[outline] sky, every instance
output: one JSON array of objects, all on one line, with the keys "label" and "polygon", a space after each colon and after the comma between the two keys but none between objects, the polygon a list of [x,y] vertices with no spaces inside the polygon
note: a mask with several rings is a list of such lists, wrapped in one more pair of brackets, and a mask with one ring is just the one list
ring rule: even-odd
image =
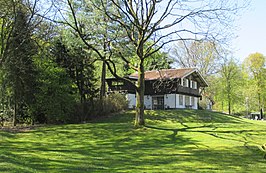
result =
[{"label": "sky", "polygon": [[235,33],[238,37],[232,41],[233,46],[234,50],[234,56],[241,61],[243,61],[249,54],[257,52],[261,53],[266,56],[266,0],[252,0],[249,9],[243,13],[240,19],[241,20],[236,21],[237,26],[238,28]]}]

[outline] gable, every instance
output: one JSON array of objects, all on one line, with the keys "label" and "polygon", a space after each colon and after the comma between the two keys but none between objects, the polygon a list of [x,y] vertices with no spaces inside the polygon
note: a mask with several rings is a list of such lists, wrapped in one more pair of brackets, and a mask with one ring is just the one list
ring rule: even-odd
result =
[{"label": "gable", "polygon": [[[180,79],[187,78],[191,80],[193,80],[199,83],[201,87],[207,87],[208,85],[206,81],[199,72],[196,68],[181,68],[179,69],[166,69],[160,70],[146,71],[145,74],[145,81],[157,80],[164,79]],[[130,75],[129,78],[134,79],[138,79],[138,73],[134,73]]]},{"label": "gable", "polygon": [[195,81],[200,85],[198,86],[204,87],[208,87],[208,83],[207,82],[200,73],[196,68],[195,71],[190,72],[192,73],[189,73],[182,78],[185,78]]}]

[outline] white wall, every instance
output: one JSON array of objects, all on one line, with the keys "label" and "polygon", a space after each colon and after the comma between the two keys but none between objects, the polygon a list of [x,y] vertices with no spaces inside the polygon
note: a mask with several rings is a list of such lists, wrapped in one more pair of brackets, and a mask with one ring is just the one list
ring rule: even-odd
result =
[{"label": "white wall", "polygon": [[[185,95],[181,95],[183,96],[182,100],[183,98],[183,105],[180,105],[179,102],[180,102],[179,98],[179,94],[176,94],[176,108],[186,108],[185,105]],[[192,104],[192,97],[194,96],[190,96],[190,105],[193,105],[192,109],[198,109],[198,98],[196,97],[194,97],[194,104]]]},{"label": "white wall", "polygon": [[144,104],[146,109],[152,109],[152,97],[149,95],[145,95],[144,98]]},{"label": "white wall", "polygon": [[169,108],[167,107],[174,109],[172,108],[177,108],[175,106],[176,98],[176,94],[165,94],[164,96],[164,100],[165,108]]},{"label": "white wall", "polygon": [[[185,95],[183,95],[183,105],[179,105],[179,94],[166,94],[168,95],[164,95],[164,101],[165,107],[166,109],[168,105],[170,109],[178,108],[185,108]],[[129,104],[128,108],[132,109],[136,107],[136,99],[135,94],[127,94],[126,97],[129,102]],[[152,96],[148,95],[145,95],[144,98],[144,104],[146,109],[152,109]],[[196,97],[194,97],[194,104],[192,108],[193,109],[198,109],[198,98]],[[192,102],[192,95],[190,98],[190,105],[192,105],[191,100]]]},{"label": "white wall", "polygon": [[183,105],[178,104],[180,103],[179,96],[181,94],[176,94],[176,108],[185,108],[185,96],[183,95],[182,94],[183,98],[182,96],[183,104]]},{"label": "white wall", "polygon": [[198,97],[194,97],[194,103],[192,109],[198,109]]},{"label": "white wall", "polygon": [[126,97],[129,102],[128,107],[128,108],[132,109],[136,107],[136,99],[135,94],[126,94]]},{"label": "white wall", "polygon": [[[197,105],[198,101],[198,98],[197,97],[191,96],[190,97],[190,105],[191,105],[193,106],[190,108],[194,109],[198,109],[198,103]],[[193,101],[193,97],[194,97],[194,104]]]},{"label": "white wall", "polygon": [[[136,95],[134,94],[126,94],[126,97],[129,102],[128,108],[132,109],[136,107]],[[149,96],[144,96],[144,104],[146,109],[152,109],[152,97],[148,95]]]}]

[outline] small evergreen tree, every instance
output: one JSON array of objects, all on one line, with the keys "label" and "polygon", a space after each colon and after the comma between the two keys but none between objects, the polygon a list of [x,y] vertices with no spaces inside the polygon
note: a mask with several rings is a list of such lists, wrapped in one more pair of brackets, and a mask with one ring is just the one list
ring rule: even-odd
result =
[{"label": "small evergreen tree", "polygon": [[93,99],[96,95],[97,94],[95,74],[94,71],[94,66],[91,59],[91,54],[83,50],[82,46],[69,45],[69,49],[61,40],[57,40],[52,48],[52,56],[54,56],[55,60],[54,60],[60,67],[65,69],[68,75],[76,85],[78,94],[79,94],[79,98],[82,109],[81,113],[83,117],[83,119],[86,119],[86,115],[88,114],[88,108],[89,106],[91,111],[92,110],[93,104]]},{"label": "small evergreen tree", "polygon": [[20,5],[15,13],[13,29],[10,39],[10,45],[8,51],[8,55],[4,63],[5,75],[5,82],[9,90],[10,103],[13,110],[13,125],[15,126],[18,118],[24,118],[29,115],[30,107],[34,101],[34,93],[36,84],[35,81],[36,72],[33,61],[33,57],[36,52],[36,46],[32,38],[32,32],[30,28],[30,24],[28,21],[27,11],[23,9],[23,5]]}]

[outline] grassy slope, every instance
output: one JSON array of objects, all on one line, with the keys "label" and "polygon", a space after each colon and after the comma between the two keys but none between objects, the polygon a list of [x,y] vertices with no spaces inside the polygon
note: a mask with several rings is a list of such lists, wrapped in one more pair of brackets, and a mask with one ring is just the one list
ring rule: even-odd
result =
[{"label": "grassy slope", "polygon": [[92,123],[41,127],[31,131],[15,133],[0,131],[0,172],[265,172],[266,168],[266,161],[263,157],[263,152],[259,150],[257,146],[266,143],[266,122],[261,122],[232,117],[222,114],[204,111],[182,110],[175,111],[146,111],[147,127],[140,129],[134,129],[133,124],[134,113],[129,112],[119,116],[111,117],[96,121]]}]

